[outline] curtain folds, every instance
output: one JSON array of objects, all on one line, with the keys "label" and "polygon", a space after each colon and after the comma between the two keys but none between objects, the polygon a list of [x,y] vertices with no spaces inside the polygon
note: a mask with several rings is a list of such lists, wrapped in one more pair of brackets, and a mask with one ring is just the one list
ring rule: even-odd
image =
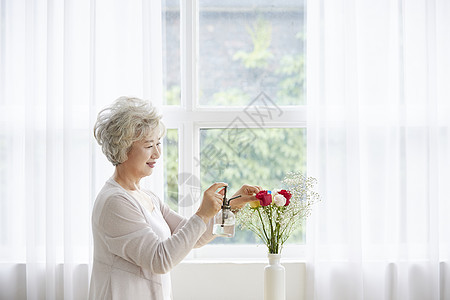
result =
[{"label": "curtain folds", "polygon": [[1,100],[0,153],[1,199],[1,278],[0,299],[62,299],[84,298],[87,294],[88,274],[87,264],[90,252],[89,214],[91,205],[90,192],[90,133],[89,126],[90,104],[90,69],[89,64],[90,46],[90,1],[1,1],[1,8]]},{"label": "curtain folds", "polygon": [[92,257],[90,211],[96,194],[113,170],[93,140],[92,129],[97,112],[121,95],[143,97],[155,96],[153,85],[160,88],[155,78],[149,76],[157,63],[161,64],[161,55],[149,57],[143,52],[158,52],[161,41],[161,16],[160,3],[144,1],[72,0],[57,1],[17,0],[1,0],[0,8],[0,200],[0,299],[86,299],[90,275],[89,262]]},{"label": "curtain folds", "polygon": [[308,235],[307,299],[450,299],[450,188],[450,87],[448,83],[450,76],[450,20],[450,6],[448,1],[437,0],[375,1],[344,0],[334,1],[323,0],[307,2],[307,27],[308,171],[310,176],[317,177],[323,201],[317,206],[310,221]]}]

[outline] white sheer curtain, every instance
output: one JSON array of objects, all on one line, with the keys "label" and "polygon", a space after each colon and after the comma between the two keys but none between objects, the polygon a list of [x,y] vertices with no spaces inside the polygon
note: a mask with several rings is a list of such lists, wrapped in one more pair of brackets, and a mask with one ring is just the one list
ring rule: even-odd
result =
[{"label": "white sheer curtain", "polygon": [[310,222],[308,236],[307,299],[450,299],[450,54],[450,2],[446,0],[332,0],[312,1],[307,6],[308,150],[308,171],[310,176],[317,176],[323,201],[316,207]]},{"label": "white sheer curtain", "polygon": [[161,11],[159,1],[67,0],[63,1],[1,0],[0,5],[0,224],[0,299],[86,299],[90,274],[89,261],[92,256],[90,222],[90,212],[95,195],[112,172],[112,168],[103,157],[93,140],[92,125],[98,111],[119,96],[126,95],[159,99],[161,66]]}]

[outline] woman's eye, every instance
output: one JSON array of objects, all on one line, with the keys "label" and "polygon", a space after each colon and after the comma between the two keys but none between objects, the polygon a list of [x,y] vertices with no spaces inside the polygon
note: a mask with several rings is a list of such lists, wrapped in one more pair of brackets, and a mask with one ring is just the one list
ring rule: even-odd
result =
[{"label": "woman's eye", "polygon": [[[144,147],[148,149],[153,147],[155,145],[151,145]],[[159,141],[156,145],[156,146],[160,146],[161,144]]]}]

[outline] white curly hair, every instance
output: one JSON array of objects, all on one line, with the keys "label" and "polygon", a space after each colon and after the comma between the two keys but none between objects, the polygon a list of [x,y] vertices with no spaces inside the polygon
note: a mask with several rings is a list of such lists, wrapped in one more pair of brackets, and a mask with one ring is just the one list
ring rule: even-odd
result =
[{"label": "white curly hair", "polygon": [[145,101],[139,98],[125,97],[120,97],[112,103],[112,105],[100,111],[98,115],[94,128],[94,136],[109,161],[115,166],[120,164],[127,160],[127,154],[131,148],[133,142],[141,140],[153,130],[159,130],[159,137],[164,137],[166,130],[164,125],[161,121],[162,117],[150,101]]}]

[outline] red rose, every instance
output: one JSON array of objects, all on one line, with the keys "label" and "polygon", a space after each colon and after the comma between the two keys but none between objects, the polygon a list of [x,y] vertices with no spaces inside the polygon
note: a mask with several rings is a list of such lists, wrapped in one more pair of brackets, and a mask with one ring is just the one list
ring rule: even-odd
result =
[{"label": "red rose", "polygon": [[258,192],[255,196],[260,202],[261,206],[267,206],[271,204],[272,200],[272,195],[266,190],[265,190]]},{"label": "red rose", "polygon": [[286,202],[285,206],[289,205],[290,201],[290,199],[292,196],[291,192],[287,190],[280,190],[278,193],[282,195],[286,198]]}]

